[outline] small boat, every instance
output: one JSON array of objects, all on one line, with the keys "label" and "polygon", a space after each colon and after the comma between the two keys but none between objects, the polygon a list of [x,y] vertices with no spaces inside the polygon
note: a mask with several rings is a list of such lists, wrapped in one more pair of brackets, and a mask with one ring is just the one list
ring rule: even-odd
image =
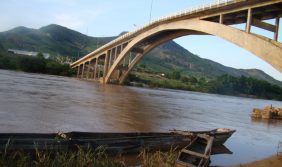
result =
[{"label": "small boat", "polygon": [[8,150],[16,150],[33,151],[35,148],[39,150],[74,150],[78,148],[85,149],[91,148],[93,150],[103,147],[107,153],[112,154],[117,154],[138,153],[144,149],[153,151],[156,150],[168,150],[171,148],[179,147],[181,148],[191,142],[191,138],[188,136],[184,136],[179,134],[165,133],[99,133],[77,132],[71,132],[67,133],[53,133],[49,134],[27,133],[0,133],[0,151],[5,149],[7,144],[9,145]]},{"label": "small boat", "polygon": [[201,134],[199,134],[193,139],[191,143],[181,150],[178,157],[176,161],[176,167],[207,167],[210,163],[210,157],[212,149],[213,141],[214,141],[214,137],[212,136]]},{"label": "small boat", "polygon": [[19,150],[31,151],[35,149],[42,150],[70,150],[77,149],[77,147],[84,149],[90,148],[94,150],[102,146],[108,154],[117,154],[138,153],[144,149],[152,151],[156,150],[160,150],[164,151],[168,150],[172,148],[182,148],[192,141],[195,135],[200,134],[206,134],[208,135],[213,134],[215,138],[219,138],[222,139],[218,142],[225,142],[232,134],[228,133],[229,135],[223,135],[217,131],[211,130],[213,131],[199,131],[195,132],[191,131],[188,134],[188,131],[176,131],[164,133],[159,132],[129,133],[107,133],[85,132],[51,133],[0,133],[0,151],[6,149],[7,143],[9,143],[8,149],[13,150]]},{"label": "small boat", "polygon": [[173,133],[185,135],[189,135],[206,134],[214,137],[214,141],[213,145],[221,145],[225,143],[229,137],[231,137],[234,132],[236,132],[236,130],[227,128],[219,128],[208,131],[185,131],[175,130],[171,130],[172,134]]}]

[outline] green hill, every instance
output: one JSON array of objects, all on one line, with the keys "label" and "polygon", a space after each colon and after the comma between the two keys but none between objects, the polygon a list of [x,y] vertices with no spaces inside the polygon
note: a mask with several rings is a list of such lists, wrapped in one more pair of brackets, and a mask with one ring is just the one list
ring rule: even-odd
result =
[{"label": "green hill", "polygon": [[257,69],[246,69],[248,70],[231,68],[210,60],[201,58],[198,56],[193,54],[181,46],[174,42],[170,41],[162,45],[155,49],[146,56],[144,58],[141,62],[141,64],[145,64],[151,70],[158,72],[168,72],[172,69],[180,71],[182,75],[190,75],[198,77],[196,78],[204,77],[209,79],[213,79],[219,76],[226,74],[237,77],[244,76],[264,80],[277,85],[282,86],[282,82],[276,80],[262,71]]},{"label": "green hill", "polygon": [[29,51],[46,52],[56,56],[56,55],[73,57],[80,57],[94,50],[101,45],[106,43],[115,37],[99,38],[90,37],[75,31],[55,24],[50,25],[46,26],[39,29],[31,29],[24,27],[18,27],[8,31],[0,33],[0,43],[3,47],[2,52],[9,48],[27,50]]},{"label": "green hill", "polygon": [[[18,27],[5,32],[0,32],[0,52],[5,53],[9,49],[19,49],[31,51],[44,52],[50,53],[53,56],[67,56],[76,59],[85,55],[100,46],[112,40],[117,37],[91,37],[59,25],[52,24],[38,29],[32,29],[24,27]],[[145,65],[148,70],[155,73],[168,73],[174,70],[180,71],[181,75],[194,76],[198,78],[203,77],[210,79],[213,79],[224,74],[232,75],[237,77],[242,76],[251,77],[268,81],[268,82],[282,86],[282,82],[276,80],[271,77],[260,70],[254,69],[244,70],[227,67],[210,60],[201,58],[199,56],[195,55],[173,41],[170,41],[156,48],[143,58],[140,64]]]}]

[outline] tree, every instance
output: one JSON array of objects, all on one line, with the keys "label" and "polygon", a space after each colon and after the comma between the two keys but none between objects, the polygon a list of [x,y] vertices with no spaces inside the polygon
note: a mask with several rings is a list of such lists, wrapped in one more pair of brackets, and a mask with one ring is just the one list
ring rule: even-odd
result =
[{"label": "tree", "polygon": [[189,81],[194,84],[196,84],[198,81],[196,77],[192,76],[189,78]]},{"label": "tree", "polygon": [[192,76],[189,77],[185,76],[183,77],[181,77],[181,81],[185,83],[189,83],[196,84],[198,81],[196,77]]},{"label": "tree", "polygon": [[140,67],[145,69],[146,68],[146,64],[140,64]]},{"label": "tree", "polygon": [[32,57],[26,56],[22,56],[20,60],[20,69],[21,69],[26,72],[27,72],[44,73],[45,71],[46,62],[44,58],[43,59],[39,57]]},{"label": "tree", "polygon": [[238,78],[228,75],[223,75],[219,77],[214,81],[210,82],[210,92],[222,94],[237,95],[245,95],[252,95],[261,98],[274,99],[278,100],[282,100],[282,88],[276,85],[273,85],[263,80],[259,80],[254,78],[242,76]]},{"label": "tree", "polygon": [[44,56],[40,51],[37,55],[38,58],[44,59]]},{"label": "tree", "polygon": [[177,80],[179,80],[181,77],[181,75],[179,71],[175,70],[174,70],[171,75],[171,78]]}]

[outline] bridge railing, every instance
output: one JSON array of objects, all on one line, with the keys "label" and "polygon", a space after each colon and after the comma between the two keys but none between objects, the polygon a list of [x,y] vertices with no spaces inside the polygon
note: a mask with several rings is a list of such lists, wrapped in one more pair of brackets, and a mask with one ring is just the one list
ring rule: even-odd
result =
[{"label": "bridge railing", "polygon": [[115,39],[109,43],[103,46],[105,46],[106,47],[118,41],[128,37],[151,26],[152,25],[157,23],[175,18],[181,17],[187,15],[188,15],[206,10],[214,8],[216,8],[231,4],[241,2],[247,0],[215,0],[210,3],[205,4],[190,8],[186,10],[167,16],[162,17],[154,20],[148,23],[143,26],[136,29],[121,36]]},{"label": "bridge railing", "polygon": [[[206,10],[220,7],[236,3],[244,1],[247,1],[245,0],[213,0],[212,2],[194,7],[192,7],[183,11],[181,11],[171,15],[165,16],[162,17],[154,20],[148,23],[143,26],[136,29],[131,32],[128,33],[123,36],[119,37],[122,39],[126,37],[136,33],[139,31],[141,31],[150,26],[157,23],[172,19],[177,18],[184,16],[189,15],[200,12]],[[115,40],[119,40],[118,38]]]},{"label": "bridge railing", "polygon": [[[138,28],[119,37],[106,44],[92,52],[86,56],[84,57],[86,58],[91,55],[97,53],[111,45],[117,42],[126,38],[130,39],[131,36],[138,35],[138,32],[141,32],[147,28],[157,23],[180,17],[193,14],[196,13],[206,10],[220,7],[236,3],[244,1],[247,1],[245,0],[215,0],[210,3],[205,4],[190,8],[186,10],[167,16],[162,17],[154,20],[148,23],[143,26]],[[77,62],[73,63],[74,64]]]}]

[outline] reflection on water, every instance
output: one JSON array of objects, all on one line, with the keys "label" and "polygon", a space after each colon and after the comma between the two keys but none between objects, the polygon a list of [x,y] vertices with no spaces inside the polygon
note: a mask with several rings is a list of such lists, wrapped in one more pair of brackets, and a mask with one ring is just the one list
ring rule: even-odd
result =
[{"label": "reflection on water", "polygon": [[277,101],[258,100],[243,98],[182,91],[155,89],[148,89],[111,85],[103,85],[75,79],[55,76],[32,74],[0,70],[0,132],[55,132],[60,131],[105,131],[109,132],[148,131],[168,131],[169,129],[190,130],[201,130],[212,129],[220,127],[233,128],[238,131],[227,141],[226,146],[234,153],[231,155],[217,155],[212,157],[212,163],[216,165],[221,165],[242,163],[265,157],[276,153],[276,147],[279,140],[282,140],[282,125],[281,121],[276,121],[264,122],[255,120],[251,120],[249,115],[253,108],[262,108],[266,105],[272,105],[278,107],[282,107],[282,103]]},{"label": "reflection on water", "polygon": [[281,126],[282,128],[282,120],[274,119],[259,119],[251,118],[252,123],[255,124],[263,124],[267,126]]}]

